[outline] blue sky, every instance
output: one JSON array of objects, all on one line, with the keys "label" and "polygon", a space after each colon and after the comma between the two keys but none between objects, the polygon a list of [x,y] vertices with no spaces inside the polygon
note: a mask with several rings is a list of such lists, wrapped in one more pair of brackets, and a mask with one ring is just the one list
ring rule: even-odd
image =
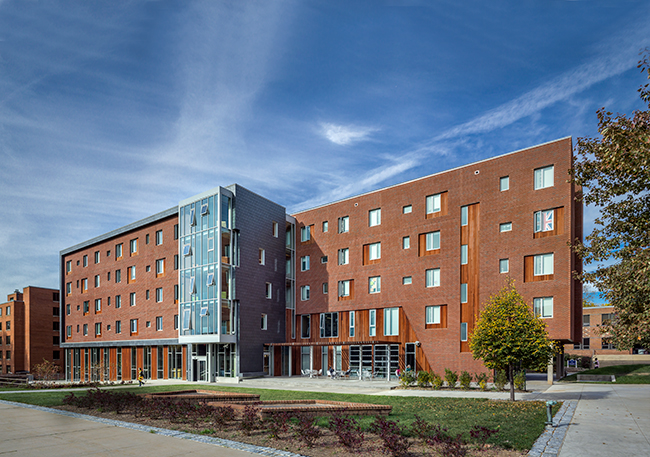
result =
[{"label": "blue sky", "polygon": [[[596,135],[596,110],[602,106],[624,114],[643,107],[635,90],[646,80],[636,67],[640,49],[650,45],[650,3],[646,1],[430,1],[333,1],[73,2],[0,0],[0,297],[26,285],[58,287],[58,251],[173,206],[183,199],[218,185],[238,183],[285,206],[291,212],[570,135],[576,137]],[[596,211],[587,209],[585,232],[590,230]]]}]

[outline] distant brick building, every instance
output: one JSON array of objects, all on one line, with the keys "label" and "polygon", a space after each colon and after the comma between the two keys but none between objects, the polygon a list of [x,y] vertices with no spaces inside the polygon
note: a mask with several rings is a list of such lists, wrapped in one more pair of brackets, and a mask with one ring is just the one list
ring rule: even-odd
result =
[{"label": "distant brick building", "polygon": [[601,327],[611,321],[615,316],[615,310],[613,306],[598,306],[596,307],[584,307],[582,310],[583,314],[582,327],[582,338],[571,344],[565,344],[564,349],[565,353],[569,353],[574,355],[589,356],[604,354],[610,355],[623,354],[632,354],[633,350],[617,350],[608,337],[608,333],[601,333]]},{"label": "distant brick building", "polygon": [[59,290],[29,286],[24,288],[22,293],[17,290],[13,293],[8,295],[7,302],[0,305],[0,373],[14,373],[23,371],[32,372],[36,365],[43,363],[44,359],[61,367],[62,361],[59,345]]}]

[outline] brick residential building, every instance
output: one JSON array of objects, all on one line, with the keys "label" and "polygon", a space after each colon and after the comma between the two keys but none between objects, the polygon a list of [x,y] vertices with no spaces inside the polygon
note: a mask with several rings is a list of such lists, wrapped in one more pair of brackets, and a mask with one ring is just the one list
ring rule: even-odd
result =
[{"label": "brick residential building", "polygon": [[615,316],[615,310],[613,306],[596,306],[582,308],[583,315],[582,320],[582,338],[577,339],[575,343],[565,345],[564,349],[565,353],[589,357],[597,355],[607,355],[630,354],[636,351],[628,350],[620,350],[615,347],[609,339],[607,333],[601,333],[601,327],[609,323]]},{"label": "brick residential building", "polygon": [[212,382],[221,377],[300,374],[302,370],[328,368],[384,376],[408,365],[415,369],[482,371],[484,365],[472,358],[468,342],[482,304],[512,278],[523,297],[545,321],[551,338],[564,343],[580,341],[582,324],[582,288],[571,274],[582,269],[578,258],[569,250],[568,241],[582,237],[582,207],[575,199],[577,189],[567,181],[572,161],[572,139],[566,138],[288,215],[284,208],[235,184],[196,195],[161,213],[61,251],[62,331],[66,373],[69,379],[134,379],[140,366],[150,378],[173,378]]},{"label": "brick residential building", "polygon": [[17,290],[13,293],[8,295],[7,302],[0,305],[0,373],[14,373],[24,371],[29,372],[33,371],[35,366],[46,360],[60,366],[62,362],[59,345],[59,290],[29,286],[24,288],[22,293]]},{"label": "brick residential building", "polygon": [[567,242],[582,237],[582,206],[575,201],[576,187],[566,181],[572,164],[572,139],[567,138],[324,205],[295,214],[297,235],[296,260],[296,335],[287,335],[287,343],[272,345],[275,374],[299,374],[303,370],[352,369],[353,374],[366,371],[380,377],[409,365],[415,370],[432,369],[440,374],[446,368],[475,372],[485,370],[481,362],[473,359],[468,342],[482,304],[503,287],[509,277],[515,280],[517,289],[545,321],[551,338],[563,342],[577,341],[582,333],[582,287],[571,274],[582,269],[579,259],[571,252]]}]

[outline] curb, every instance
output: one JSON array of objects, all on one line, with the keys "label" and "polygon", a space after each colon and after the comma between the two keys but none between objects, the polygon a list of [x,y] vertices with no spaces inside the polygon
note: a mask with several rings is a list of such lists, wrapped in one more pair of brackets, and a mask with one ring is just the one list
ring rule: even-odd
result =
[{"label": "curb", "polygon": [[577,406],[578,401],[570,401],[566,400],[553,418],[553,422],[556,426],[547,425],[545,430],[536,441],[527,455],[531,457],[555,457],[558,455]]}]

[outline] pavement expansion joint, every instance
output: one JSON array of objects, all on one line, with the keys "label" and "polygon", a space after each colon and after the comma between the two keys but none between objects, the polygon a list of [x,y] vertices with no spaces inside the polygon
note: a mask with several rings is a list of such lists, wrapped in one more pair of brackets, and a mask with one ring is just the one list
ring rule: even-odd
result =
[{"label": "pavement expansion joint", "polygon": [[304,457],[298,454],[266,447],[257,446],[225,439],[197,435],[189,433],[138,424],[122,421],[103,418],[40,406],[2,400],[0,400],[0,403],[13,406],[37,410],[51,413],[105,424],[149,433],[155,433],[160,435],[190,440],[194,441],[247,452],[255,454],[273,457]]},{"label": "pavement expansion joint", "polygon": [[527,455],[531,457],[554,457],[558,455],[577,406],[578,401],[566,400],[562,405],[553,418],[553,426],[547,425],[545,430],[535,442]]}]

